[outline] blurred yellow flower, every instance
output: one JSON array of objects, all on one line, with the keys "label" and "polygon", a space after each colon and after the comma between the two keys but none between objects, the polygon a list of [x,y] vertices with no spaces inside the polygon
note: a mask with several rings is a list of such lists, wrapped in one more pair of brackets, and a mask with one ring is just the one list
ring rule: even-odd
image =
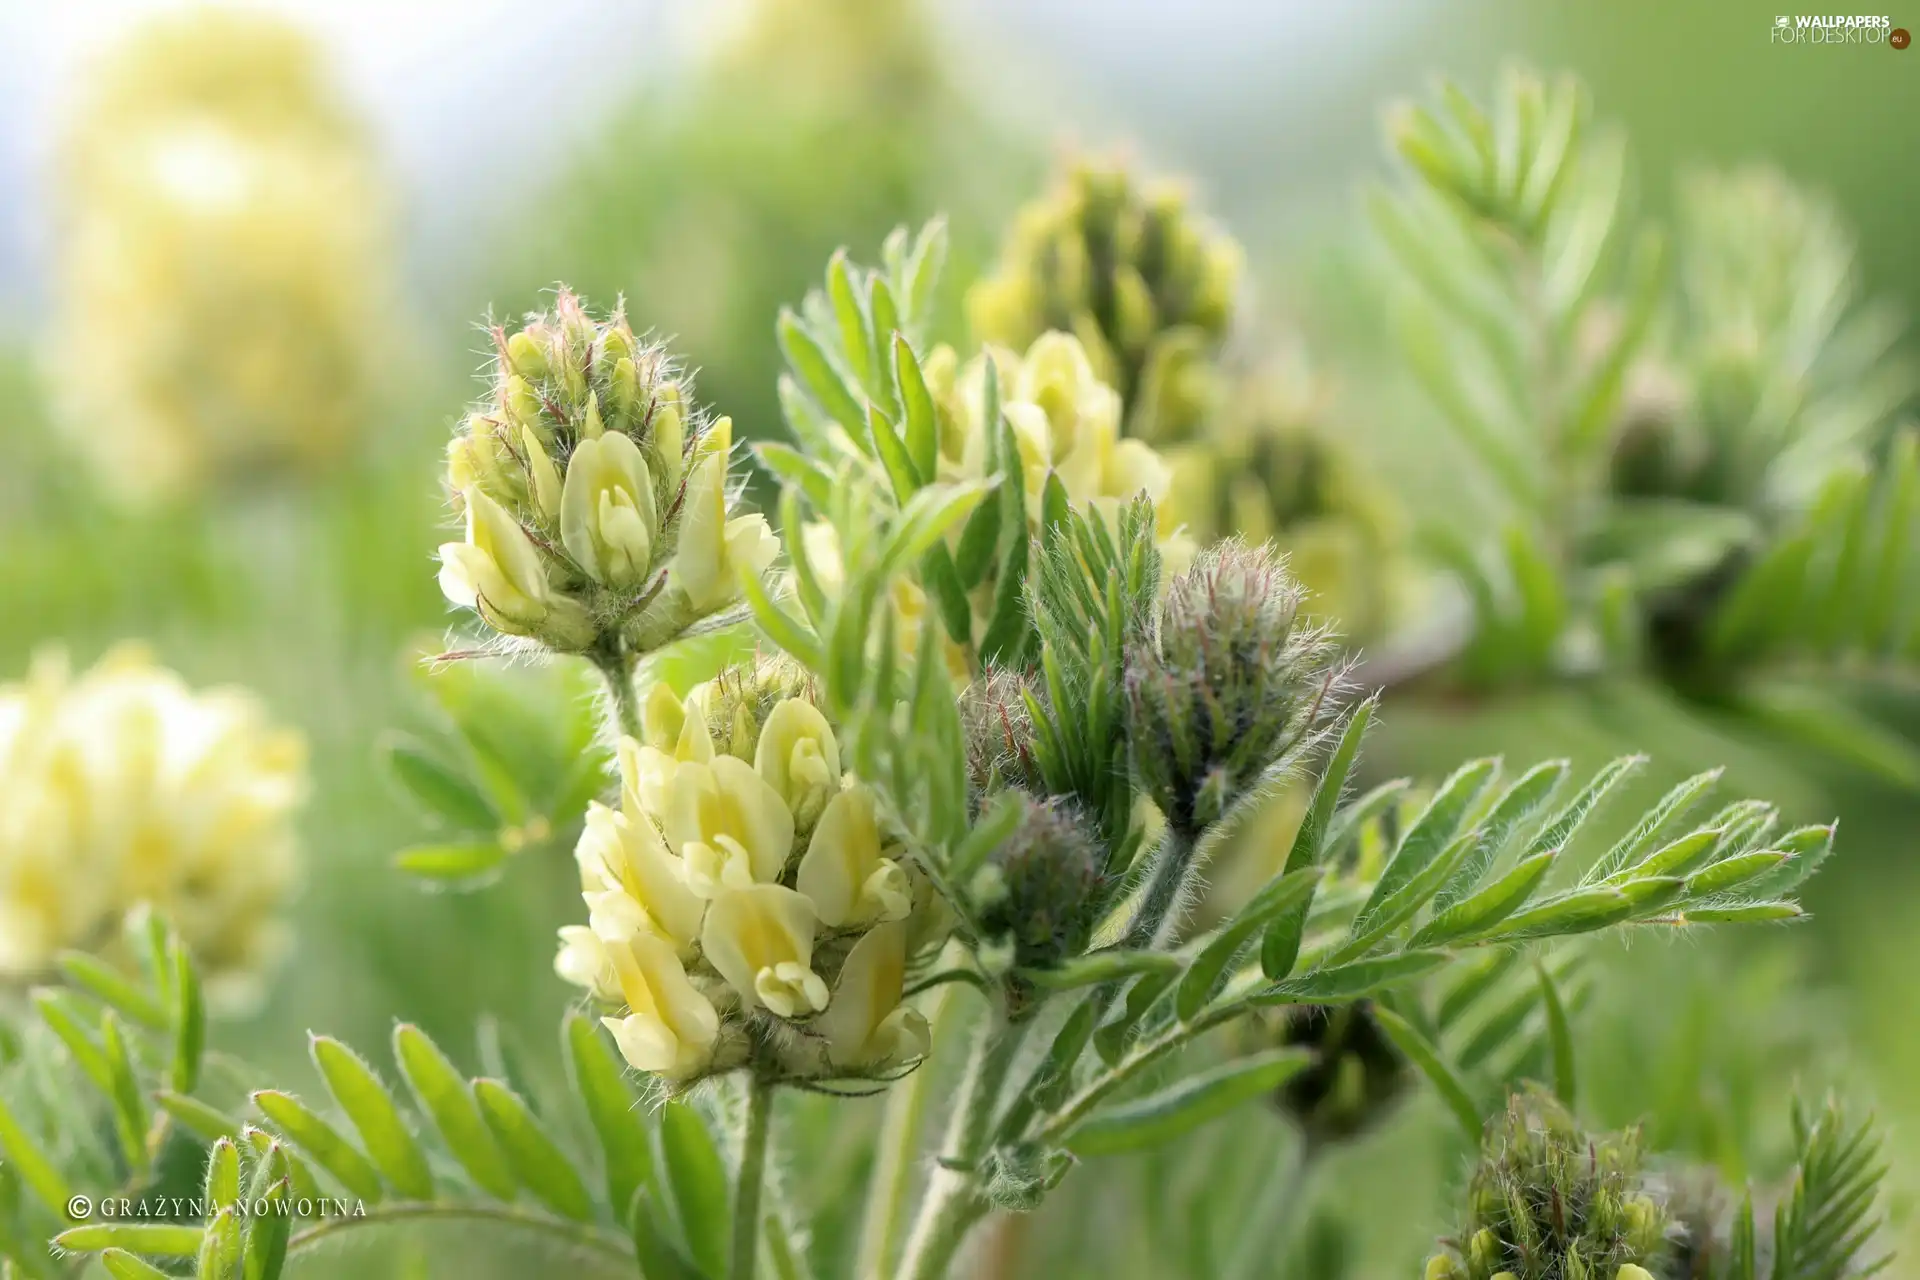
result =
[{"label": "blurred yellow flower", "polygon": [[59,653],[42,654],[24,682],[0,687],[0,979],[28,978],[48,970],[58,950],[107,948],[129,909],[146,903],[169,918],[215,981],[239,987],[273,958],[285,931],[276,913],[297,880],[294,816],[307,791],[305,746],[297,733],[272,726],[254,697],[233,688],[196,692],[136,647],[118,648],[76,679]]},{"label": "blurred yellow flower", "polygon": [[316,48],[303,32],[269,15],[205,8],[154,19],[116,49],[88,79],[86,96],[63,141],[59,171],[58,316],[48,354],[66,428],[109,487],[132,499],[165,497],[261,468],[308,470],[339,457],[364,429],[378,364],[394,347],[379,323],[389,298],[391,266],[382,188],[361,126],[330,83]]},{"label": "blurred yellow flower", "polygon": [[728,517],[728,456],[731,446],[731,420],[721,417],[703,439],[686,488],[686,510],[669,579],[697,611],[708,612],[734,602],[740,595],[737,574],[741,568],[752,574],[764,571],[778,553],[779,545],[763,516],[757,513]]},{"label": "blurred yellow flower", "polygon": [[907,952],[907,926],[896,922],[874,927],[857,942],[844,963],[828,1009],[815,1023],[815,1030],[824,1038],[828,1060],[838,1067],[882,1069],[923,1058],[930,1050],[931,1034],[925,1017],[902,1000]]},{"label": "blurred yellow flower", "polygon": [[749,1007],[762,1007],[785,1019],[824,1010],[830,1000],[827,985],[812,968],[813,936],[817,917],[812,904],[802,893],[779,885],[759,884],[723,891],[709,906],[701,941],[705,957]]}]

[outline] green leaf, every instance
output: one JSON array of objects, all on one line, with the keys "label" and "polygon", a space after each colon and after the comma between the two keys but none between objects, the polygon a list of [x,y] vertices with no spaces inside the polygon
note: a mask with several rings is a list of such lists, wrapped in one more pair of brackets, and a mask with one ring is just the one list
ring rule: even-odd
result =
[{"label": "green leaf", "polygon": [[1469,1141],[1478,1142],[1482,1135],[1484,1121],[1468,1090],[1456,1072],[1441,1056],[1437,1048],[1410,1023],[1395,1012],[1376,1004],[1372,1010],[1373,1017],[1399,1050],[1427,1077],[1455,1117]]},{"label": "green leaf", "polygon": [[856,379],[863,384],[871,384],[873,372],[868,342],[868,321],[860,290],[854,276],[854,270],[844,249],[839,249],[832,256],[827,271],[827,292],[838,327],[841,349]]},{"label": "green leaf", "polygon": [[906,446],[879,405],[870,403],[868,417],[869,431],[896,498],[903,506],[919,491],[921,484]]},{"label": "green leaf", "polygon": [[118,1222],[88,1224],[72,1228],[53,1237],[51,1244],[59,1249],[75,1253],[92,1253],[114,1248],[146,1256],[192,1258],[199,1254],[203,1233],[200,1227],[174,1224]]},{"label": "green leaf", "polygon": [[1589,884],[1605,880],[1653,847],[1653,843],[1670,823],[1683,818],[1718,782],[1724,771],[1716,768],[1690,778],[1676,786],[1639,820],[1631,830],[1588,871],[1582,883]]},{"label": "green leaf", "polygon": [[1529,843],[1526,851],[1529,855],[1549,850],[1560,851],[1570,842],[1605,798],[1617,785],[1637,771],[1645,762],[1645,756],[1620,757],[1603,767],[1580,793],[1573,798]]},{"label": "green leaf", "polygon": [[145,1141],[148,1119],[145,1097],[118,1016],[110,1009],[104,1017],[102,1025],[103,1053],[108,1065],[112,1087],[109,1095],[113,1105],[121,1144],[128,1166],[137,1174],[144,1174],[152,1162]]},{"label": "green leaf", "polygon": [[976,508],[963,527],[955,554],[955,567],[963,587],[969,591],[980,585],[994,562],[994,554],[999,545],[1003,503],[987,502]]},{"label": "green leaf", "polygon": [[501,818],[486,795],[469,779],[433,755],[424,746],[411,738],[395,737],[384,743],[383,762],[388,772],[419,806],[425,816],[460,831],[491,832],[501,826]]},{"label": "green leaf", "polygon": [[1295,902],[1275,919],[1262,939],[1260,964],[1263,975],[1270,980],[1277,981],[1289,977],[1297,963],[1318,884],[1316,880],[1307,896]]},{"label": "green leaf", "polygon": [[707,1280],[705,1274],[674,1242],[664,1228],[663,1213],[653,1191],[643,1188],[633,1197],[628,1221],[641,1271],[646,1280]]},{"label": "green leaf", "polygon": [[1737,855],[1713,864],[1688,877],[1685,884],[1685,893],[1691,897],[1703,897],[1739,888],[1772,872],[1789,858],[1788,854],[1774,849]]},{"label": "green leaf", "polygon": [[77,997],[66,991],[44,988],[32,991],[30,998],[45,1025],[59,1038],[82,1071],[101,1093],[110,1095],[113,1088],[111,1069],[103,1051],[86,1026],[89,1015]]},{"label": "green leaf", "polygon": [[1684,913],[1685,923],[1761,923],[1794,920],[1803,917],[1805,912],[1798,904],[1788,901],[1777,901],[1740,904],[1730,906],[1689,908]]},{"label": "green leaf", "polygon": [[433,1199],[435,1185],[424,1155],[390,1093],[367,1064],[342,1043],[329,1037],[313,1036],[309,1052],[334,1099],[352,1122],[373,1164],[404,1198],[424,1201]]},{"label": "green leaf", "polygon": [[657,1134],[659,1149],[657,1165],[666,1172],[665,1185],[679,1230],[692,1258],[702,1271],[712,1276],[723,1275],[729,1251],[730,1196],[724,1166],[712,1138],[698,1113],[685,1103],[671,1102],[661,1109]]},{"label": "green leaf", "polygon": [[1326,837],[1360,747],[1378,704],[1377,692],[1356,706],[1348,714],[1338,744],[1318,778],[1283,869],[1289,874],[1317,863],[1326,851]]},{"label": "green leaf", "polygon": [[471,841],[425,844],[407,847],[394,855],[393,864],[396,870],[425,879],[454,883],[485,878],[498,870],[508,857],[508,851],[496,841],[475,840]]},{"label": "green leaf", "polygon": [[239,1136],[255,1152],[260,1164],[273,1173],[288,1180],[294,1199],[319,1199],[322,1195],[322,1188],[304,1161],[292,1154],[287,1144],[277,1137],[251,1125],[243,1125]]},{"label": "green leaf", "polygon": [[1602,928],[1628,918],[1634,910],[1635,901],[1618,887],[1596,886],[1561,894],[1533,908],[1509,917],[1505,922],[1481,937],[1505,941],[1535,937],[1563,936]]},{"label": "green leaf", "polygon": [[241,1226],[235,1210],[230,1207],[219,1209],[204,1226],[196,1273],[198,1280],[238,1280],[242,1248]]},{"label": "green leaf", "polygon": [[936,478],[938,461],[938,423],[936,411],[919,362],[905,336],[896,332],[892,337],[894,365],[905,415],[905,438],[907,450],[921,483],[930,483]]},{"label": "green leaf", "polygon": [[171,1024],[167,1009],[151,995],[135,985],[119,972],[101,960],[81,952],[67,951],[57,956],[57,964],[68,980],[136,1024],[157,1031],[167,1030]]},{"label": "green leaf", "polygon": [[565,1045],[576,1088],[596,1132],[603,1155],[610,1203],[616,1205],[631,1204],[637,1190],[649,1183],[652,1177],[652,1153],[649,1135],[638,1110],[638,1102],[625,1077],[624,1067],[609,1045],[606,1035],[592,1019],[576,1011],[567,1016],[564,1027]]},{"label": "green leaf", "polygon": [[822,409],[842,426],[858,446],[871,452],[862,432],[865,414],[822,348],[798,317],[789,310],[783,310],[779,318],[776,331],[779,344],[789,366],[807,392]]},{"label": "green leaf", "polygon": [[1407,830],[1351,928],[1356,935],[1363,933],[1386,902],[1422,872],[1451,843],[1469,809],[1498,771],[1498,761],[1483,758],[1462,766],[1443,783],[1433,798]]},{"label": "green leaf", "polygon": [[1485,818],[1475,824],[1476,846],[1434,898],[1435,912],[1445,911],[1473,892],[1495,861],[1511,835],[1556,794],[1568,773],[1569,765],[1564,759],[1535,765],[1505,791]]},{"label": "green leaf", "polygon": [[1069,959],[1050,969],[1020,970],[1021,977],[1050,990],[1067,990],[1104,983],[1139,974],[1162,972],[1176,974],[1185,967],[1181,957],[1165,952],[1114,948],[1096,951]]},{"label": "green leaf", "polygon": [[1251,938],[1304,901],[1309,901],[1323,873],[1319,867],[1310,865],[1273,879],[1205,946],[1188,967],[1176,993],[1176,1015],[1185,1022],[1198,1014],[1219,990],[1227,970]]},{"label": "green leaf", "polygon": [[518,1183],[555,1212],[578,1221],[592,1221],[594,1214],[591,1198],[576,1169],[541,1126],[523,1100],[501,1081],[484,1078],[473,1081],[473,1097]]},{"label": "green leaf", "polygon": [[1117,1062],[1138,1025],[1158,1000],[1179,976],[1177,968],[1143,973],[1128,986],[1122,1012],[1099,1028],[1094,1035],[1094,1046],[1101,1059],[1110,1065]]},{"label": "green leaf", "polygon": [[185,945],[175,941],[173,948],[173,1051],[168,1082],[174,1092],[190,1094],[199,1082],[206,1041],[206,1011],[199,974]]},{"label": "green leaf", "polygon": [[[283,1269],[292,1227],[292,1212],[290,1208],[272,1208],[264,1215],[255,1215],[248,1230],[242,1272],[244,1280],[277,1280]],[[283,1178],[273,1183],[264,1197],[274,1206],[285,1206],[291,1195],[290,1179]]]},{"label": "green leaf", "polygon": [[43,1149],[25,1131],[9,1109],[4,1099],[0,1097],[0,1154],[13,1168],[24,1184],[51,1213],[65,1221],[71,1192],[64,1178]]},{"label": "green leaf", "polygon": [[165,1090],[156,1090],[153,1096],[157,1105],[171,1116],[183,1130],[208,1143],[239,1134],[242,1128],[242,1121],[196,1099]]},{"label": "green leaf", "polygon": [[1557,856],[1554,850],[1546,850],[1523,859],[1496,882],[1465,900],[1437,914],[1411,938],[1409,945],[1416,947],[1432,946],[1490,929],[1519,909],[1539,887]]},{"label": "green leaf", "polygon": [[788,485],[798,489],[815,509],[823,511],[830,507],[832,488],[835,482],[834,474],[819,461],[788,446],[774,442],[758,442],[753,447],[755,455],[762,467]]},{"label": "green leaf", "polygon": [[204,1183],[205,1198],[209,1204],[218,1207],[226,1207],[238,1202],[241,1193],[238,1151],[231,1137],[222,1137],[214,1143],[208,1155]]},{"label": "green leaf", "polygon": [[1605,881],[1609,884],[1617,884],[1636,877],[1682,875],[1700,859],[1713,853],[1723,836],[1722,829],[1706,828],[1685,835],[1648,855],[1638,863],[1615,873]]},{"label": "green leaf", "polygon": [[1554,1093],[1570,1109],[1576,1106],[1577,1093],[1574,1049],[1567,1011],[1546,965],[1536,956],[1535,965],[1546,1020],[1552,1065]]},{"label": "green leaf", "polygon": [[1314,970],[1299,977],[1280,982],[1252,1000],[1257,1005],[1327,1002],[1355,999],[1431,971],[1447,962],[1451,957],[1443,951],[1410,951]]},{"label": "green leaf", "polygon": [[304,1152],[313,1163],[332,1176],[352,1194],[371,1203],[382,1199],[382,1185],[378,1172],[368,1159],[327,1122],[293,1096],[279,1091],[259,1091],[252,1095],[253,1104],[287,1139]]},{"label": "green leaf", "polygon": [[133,1254],[119,1248],[111,1248],[100,1254],[100,1259],[109,1276],[116,1280],[174,1280],[169,1274],[155,1267]]},{"label": "green leaf", "polygon": [[1278,1049],[1234,1061],[1136,1101],[1099,1112],[1067,1134],[1065,1145],[1076,1154],[1085,1157],[1136,1150],[1170,1141],[1275,1089],[1310,1063],[1311,1055],[1299,1049]]}]

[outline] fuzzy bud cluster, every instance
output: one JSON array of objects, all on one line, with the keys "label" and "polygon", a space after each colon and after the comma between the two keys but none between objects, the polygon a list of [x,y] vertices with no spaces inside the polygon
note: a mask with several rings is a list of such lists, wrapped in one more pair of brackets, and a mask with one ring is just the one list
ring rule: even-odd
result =
[{"label": "fuzzy bud cluster", "polygon": [[0,687],[0,982],[43,976],[63,949],[95,950],[114,941],[128,912],[143,905],[165,914],[214,982],[241,997],[283,943],[285,929],[278,913],[298,877],[294,816],[307,794],[305,746],[298,734],[271,724],[255,698],[240,689],[194,691],[135,646],[122,646],[76,678],[58,653],[41,656],[24,682]]},{"label": "fuzzy bud cluster", "polygon": [[1104,879],[1103,856],[1089,823],[1063,798],[1041,799],[1015,790],[1022,811],[1012,834],[995,849],[967,889],[987,942],[1011,948],[1013,963],[1022,968],[1048,968],[1084,949],[1094,925]]},{"label": "fuzzy bud cluster", "polygon": [[658,684],[644,701],[643,736],[619,741],[620,806],[591,805],[576,852],[589,923],[563,929],[556,970],[616,1011],[605,1019],[628,1063],[679,1088],[707,1075],[747,1066],[763,1076],[800,1080],[885,1077],[917,1063],[929,1049],[926,1021],[903,1001],[908,967],[938,940],[945,923],[926,884],[905,866],[872,791],[843,773],[836,736],[795,668],[776,662],[709,683],[682,700]]},{"label": "fuzzy bud cluster", "polygon": [[1504,1116],[1491,1122],[1470,1190],[1470,1215],[1463,1234],[1426,1265],[1427,1280],[1650,1280],[1666,1249],[1667,1214],[1643,1188],[1637,1134],[1588,1136],[1552,1097],[1535,1091],[1513,1096]]},{"label": "fuzzy bud cluster", "polygon": [[1130,710],[1128,728],[1133,766],[1142,787],[1176,831],[1192,836],[1220,817],[1230,805],[1263,784],[1263,775],[1337,708],[1342,669],[1331,633],[1301,616],[1304,592],[1272,549],[1228,541],[1202,552],[1192,568],[1173,577],[1149,630],[1128,654],[1125,681]]},{"label": "fuzzy bud cluster", "polygon": [[1206,417],[1215,397],[1213,362],[1231,324],[1244,265],[1239,245],[1190,209],[1186,192],[1171,184],[1141,185],[1122,167],[1089,162],[1076,165],[1054,190],[1019,212],[995,272],[975,285],[967,300],[970,321],[981,339],[1021,349],[1049,330],[1070,332],[1085,346],[1100,377],[1118,390],[1127,406],[1132,433],[1160,442],[1184,438]]},{"label": "fuzzy bud cluster", "polygon": [[562,289],[552,313],[534,317],[516,333],[495,329],[496,355],[491,397],[470,413],[448,450],[448,484],[465,519],[465,538],[441,546],[441,588],[452,602],[474,608],[493,629],[567,653],[613,644],[634,652],[656,648],[739,601],[738,574],[763,572],[779,548],[763,517],[737,513],[737,489],[730,479],[731,422],[702,422],[664,348],[640,345],[620,311],[604,322],[591,319],[575,296]]},{"label": "fuzzy bud cluster", "polygon": [[1043,794],[1046,790],[1034,749],[1034,723],[1028,698],[1040,695],[1033,680],[1021,673],[995,668],[966,686],[960,697],[961,722],[965,734],[969,784],[975,803],[1009,786]]}]

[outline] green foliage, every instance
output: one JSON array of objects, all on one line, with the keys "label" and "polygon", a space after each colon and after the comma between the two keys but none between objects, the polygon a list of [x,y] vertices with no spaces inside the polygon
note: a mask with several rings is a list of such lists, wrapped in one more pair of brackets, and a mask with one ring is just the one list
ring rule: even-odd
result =
[{"label": "green foliage", "polygon": [[1649,677],[1910,787],[1920,775],[1913,747],[1833,698],[1811,698],[1805,681],[1839,670],[1904,681],[1910,635],[1897,609],[1913,545],[1913,447],[1893,429],[1916,384],[1911,365],[1889,354],[1900,327],[1883,309],[1857,306],[1851,243],[1826,204],[1767,171],[1695,176],[1683,188],[1676,235],[1633,224],[1624,196],[1624,145],[1616,134],[1592,129],[1580,86],[1512,73],[1486,110],[1449,85],[1435,108],[1408,107],[1394,118],[1393,142],[1408,179],[1370,202],[1376,229],[1396,269],[1401,354],[1478,474],[1500,493],[1493,522],[1435,528],[1429,546],[1466,589],[1476,621],[1456,674],[1481,687],[1608,671]]},{"label": "green foliage", "polygon": [[[499,1228],[593,1265],[592,1275],[634,1273],[634,1222],[641,1213],[690,1243],[724,1219],[725,1183],[716,1149],[698,1113],[679,1103],[652,1120],[598,1026],[575,1014],[564,1028],[578,1106],[543,1116],[500,1080],[466,1078],[421,1030],[404,1024],[395,1030],[394,1051],[411,1106],[363,1058],[337,1039],[314,1037],[312,1061],[333,1103],[332,1115],[287,1092],[258,1089],[233,1108],[220,1099],[255,1073],[206,1054],[197,1002],[178,993],[198,990],[197,970],[170,931],[135,923],[137,940],[158,939],[158,962],[134,977],[76,961],[77,987],[42,993],[36,1003],[51,1041],[38,1052],[79,1062],[83,1069],[54,1109],[18,1118],[0,1101],[0,1258],[31,1278],[51,1273],[41,1239],[68,1254],[98,1254],[111,1276],[177,1275],[148,1261],[186,1260],[192,1275],[267,1280],[344,1232],[372,1231],[389,1222],[472,1222]],[[70,1149],[71,1124],[87,1129],[104,1116],[119,1136],[102,1164]],[[139,1206],[70,1220],[70,1196]],[[597,1155],[576,1151],[557,1135],[591,1131]],[[21,1062],[0,1075],[0,1096],[17,1092]],[[41,1115],[57,1116],[60,1129],[40,1132]],[[719,1177],[720,1192],[694,1192]],[[152,1013],[174,1009],[153,1026]]]}]

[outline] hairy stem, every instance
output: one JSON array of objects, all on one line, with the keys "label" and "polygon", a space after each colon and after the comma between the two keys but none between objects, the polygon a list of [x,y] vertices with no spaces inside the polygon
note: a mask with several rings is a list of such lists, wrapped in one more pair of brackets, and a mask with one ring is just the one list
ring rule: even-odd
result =
[{"label": "hairy stem", "polygon": [[754,1280],[760,1229],[760,1205],[770,1137],[774,1082],[755,1076],[749,1088],[746,1122],[733,1202],[732,1239],[728,1275],[730,1280]]},{"label": "hairy stem", "polygon": [[985,1215],[990,1206],[980,1185],[978,1165],[987,1148],[999,1094],[1020,1047],[1026,1022],[1009,1022],[998,1010],[990,1012],[981,1022],[960,1095],[951,1117],[945,1151],[924,1196],[899,1274],[902,1280],[944,1280],[968,1231]]},{"label": "hairy stem", "polygon": [[[901,1214],[915,1174],[935,1072],[925,1063],[889,1094],[863,1220],[856,1274],[864,1280],[884,1280],[897,1249]],[[934,1043],[939,1044],[956,1006],[956,988],[948,984],[937,989],[927,1013]]]},{"label": "hairy stem", "polygon": [[616,727],[621,735],[638,738],[641,733],[639,700],[633,687],[632,662],[617,640],[611,640],[587,655],[602,676],[607,688]]},{"label": "hairy stem", "polygon": [[1169,827],[1155,852],[1148,882],[1137,913],[1122,944],[1129,948],[1157,946],[1165,942],[1176,919],[1173,909],[1178,901],[1195,848],[1195,840],[1190,836]]}]

